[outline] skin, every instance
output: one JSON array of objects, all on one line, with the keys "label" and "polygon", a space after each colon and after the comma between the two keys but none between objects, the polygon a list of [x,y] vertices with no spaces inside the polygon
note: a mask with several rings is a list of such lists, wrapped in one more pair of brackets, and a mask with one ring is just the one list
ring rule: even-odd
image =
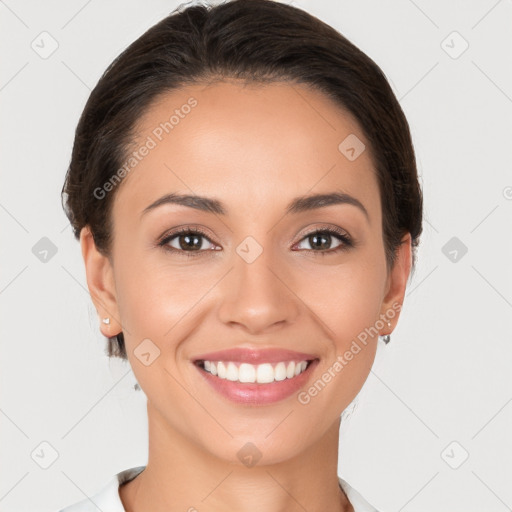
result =
[{"label": "skin", "polygon": [[[100,324],[104,336],[112,336],[123,330],[130,364],[148,402],[149,456],[146,469],[132,481],[120,487],[121,498],[127,512],[183,510],[261,512],[293,511],[354,510],[337,481],[340,415],[361,389],[374,361],[378,337],[372,336],[358,354],[306,406],[299,403],[296,395],[270,405],[238,405],[224,398],[205,383],[191,360],[201,353],[236,347],[282,348],[315,354],[320,360],[306,388],[319,379],[365,328],[375,325],[380,316],[402,303],[411,267],[411,236],[405,235],[392,270],[386,267],[383,239],[381,203],[369,144],[355,119],[320,93],[305,86],[285,83],[245,86],[235,80],[188,87],[166,93],[153,104],[138,124],[139,143],[193,95],[198,104],[124,179],[115,192],[113,211],[114,238],[110,258],[97,251],[88,227],[82,229],[81,244],[89,290],[100,317],[110,317],[110,325]],[[330,193],[336,190],[350,194],[364,204],[369,216],[351,204],[336,204],[297,214],[285,214],[285,206],[294,198],[308,194]],[[180,205],[167,204],[140,215],[148,205],[169,192],[215,197],[226,205],[227,216],[204,212]],[[168,243],[182,253],[167,252],[156,243],[163,234],[182,224],[203,228],[209,239],[199,238],[203,252],[191,259],[183,255],[188,246],[177,237]],[[342,242],[333,236],[326,249],[315,249],[309,233],[327,227],[338,227],[350,235],[356,246],[333,252]],[[349,161],[337,147],[351,133],[365,143],[366,149],[355,161]],[[249,265],[235,250],[248,235],[261,245],[263,253]],[[149,366],[143,365],[133,351],[148,337],[161,353]],[[255,467],[244,467],[236,453],[249,441],[263,454]],[[392,331],[400,315],[398,311],[379,332],[382,336]]]}]

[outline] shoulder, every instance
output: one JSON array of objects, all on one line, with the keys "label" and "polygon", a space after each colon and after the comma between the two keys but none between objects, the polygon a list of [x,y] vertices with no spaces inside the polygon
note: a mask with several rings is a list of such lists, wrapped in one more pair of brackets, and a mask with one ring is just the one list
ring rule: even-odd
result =
[{"label": "shoulder", "polygon": [[347,496],[348,499],[354,508],[354,512],[379,512],[378,510],[366,501],[358,491],[348,484],[345,480],[340,477],[338,477],[340,485]]},{"label": "shoulder", "polygon": [[74,503],[57,512],[96,512],[100,510],[111,512],[125,512],[119,494],[119,486],[124,483],[134,478],[145,469],[145,466],[137,466],[120,472],[115,475],[95,494],[89,498],[84,499]]}]

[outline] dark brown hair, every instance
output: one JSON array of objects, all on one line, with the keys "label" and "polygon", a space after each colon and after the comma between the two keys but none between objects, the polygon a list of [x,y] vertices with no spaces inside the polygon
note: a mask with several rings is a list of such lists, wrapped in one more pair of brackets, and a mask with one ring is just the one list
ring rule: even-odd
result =
[{"label": "dark brown hair", "polygon": [[[121,167],[134,140],[136,123],[159,95],[186,85],[205,84],[225,79],[238,79],[246,83],[286,82],[307,85],[324,94],[356,119],[370,144],[381,194],[384,244],[388,269],[394,264],[397,249],[404,234],[411,233],[414,264],[422,226],[422,193],[418,180],[414,150],[407,120],[383,72],[370,58],[334,29],[308,13],[295,7],[270,0],[234,0],[214,6],[196,4],[184,8],[180,7],[148,30],[119,55],[108,67],[91,93],[77,126],[71,159],[62,191],[63,205],[77,240],[83,227],[89,225],[97,248],[105,255],[109,254],[112,241],[112,225],[111,212],[115,190],[100,198],[94,191],[104,186]],[[108,355],[127,358],[123,334],[109,338]]]}]

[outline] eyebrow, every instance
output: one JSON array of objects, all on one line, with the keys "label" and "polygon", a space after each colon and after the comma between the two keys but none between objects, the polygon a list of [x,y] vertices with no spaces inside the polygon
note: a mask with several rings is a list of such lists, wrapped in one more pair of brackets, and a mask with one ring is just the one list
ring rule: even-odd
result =
[{"label": "eyebrow", "polygon": [[[344,192],[335,192],[331,193],[316,194],[297,197],[286,206],[286,214],[296,214],[321,208],[333,205],[346,204],[354,206],[361,210],[369,221],[369,215],[363,204],[356,198]],[[164,204],[175,204],[203,211],[220,215],[227,215],[227,209],[222,202],[216,199],[197,195],[187,195],[171,193],[161,197],[146,207],[142,212],[141,217],[150,211]]]}]

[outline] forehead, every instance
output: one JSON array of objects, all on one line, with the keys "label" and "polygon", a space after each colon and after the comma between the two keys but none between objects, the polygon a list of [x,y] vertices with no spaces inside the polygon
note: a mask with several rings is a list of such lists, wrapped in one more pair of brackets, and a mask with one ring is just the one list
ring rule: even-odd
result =
[{"label": "forehead", "polygon": [[115,202],[128,203],[132,210],[142,211],[147,204],[166,193],[175,192],[222,197],[239,212],[250,203],[252,208],[275,205],[292,197],[335,189],[355,195],[372,197],[372,204],[366,206],[370,211],[377,201],[378,189],[369,143],[356,120],[347,112],[321,93],[301,84],[281,83],[246,85],[236,81],[194,85],[167,92],[154,101],[137,124],[133,148],[138,153],[136,165],[127,173],[117,193]]}]

